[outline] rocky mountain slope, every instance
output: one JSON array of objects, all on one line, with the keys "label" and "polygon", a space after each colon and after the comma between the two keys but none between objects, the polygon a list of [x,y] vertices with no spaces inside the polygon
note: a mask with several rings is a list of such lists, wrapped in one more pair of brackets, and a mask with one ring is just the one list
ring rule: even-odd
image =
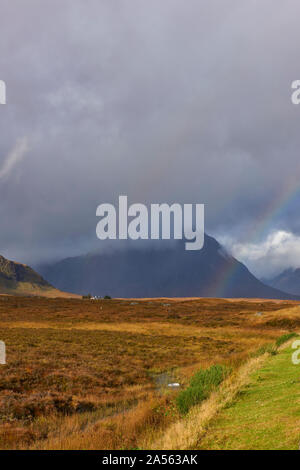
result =
[{"label": "rocky mountain slope", "polygon": [[185,251],[183,241],[175,242],[167,248],[157,249],[153,247],[146,249],[133,249],[96,253],[65,259],[57,263],[39,268],[42,275],[57,288],[78,294],[109,295],[116,297],[188,297],[192,296],[215,297],[242,297],[257,298],[292,299],[292,295],[282,292],[264,284],[248,271],[246,266],[228,254],[214,238],[206,235],[203,249],[199,251]]}]

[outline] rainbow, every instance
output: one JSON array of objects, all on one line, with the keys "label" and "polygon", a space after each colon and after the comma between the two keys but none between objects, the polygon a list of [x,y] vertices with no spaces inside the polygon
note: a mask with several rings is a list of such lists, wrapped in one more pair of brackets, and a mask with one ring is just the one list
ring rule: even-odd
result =
[{"label": "rainbow", "polygon": [[[275,222],[290,204],[300,197],[300,182],[294,180],[288,182],[281,190],[278,194],[265,209],[265,210],[260,213],[250,232],[248,239],[254,241],[263,235],[268,233],[272,224]],[[236,263],[231,263],[219,273],[214,286],[214,290],[217,294],[215,295],[222,297],[227,287],[233,279],[237,268]]]}]

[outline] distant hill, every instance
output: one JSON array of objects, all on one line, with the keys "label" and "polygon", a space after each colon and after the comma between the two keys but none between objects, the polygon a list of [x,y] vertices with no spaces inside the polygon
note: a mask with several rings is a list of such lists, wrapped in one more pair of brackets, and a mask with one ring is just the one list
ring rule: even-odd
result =
[{"label": "distant hill", "polygon": [[65,294],[56,289],[31,268],[29,266],[8,260],[0,255],[0,294],[21,295],[40,295],[54,297],[59,297]]},{"label": "distant hill", "polygon": [[294,269],[291,268],[284,271],[275,277],[270,279],[264,280],[267,284],[275,288],[281,289],[288,293],[296,295],[300,295],[300,268]]},{"label": "distant hill", "polygon": [[183,242],[179,241],[173,244],[171,248],[165,249],[133,249],[103,253],[96,253],[65,259],[57,263],[39,268],[42,275],[57,288],[78,294],[107,295],[118,297],[187,297],[195,296],[212,297],[292,299],[296,297],[265,285],[249,272],[246,266],[228,254],[220,244],[213,238],[206,235],[203,249],[199,251],[185,251]]}]

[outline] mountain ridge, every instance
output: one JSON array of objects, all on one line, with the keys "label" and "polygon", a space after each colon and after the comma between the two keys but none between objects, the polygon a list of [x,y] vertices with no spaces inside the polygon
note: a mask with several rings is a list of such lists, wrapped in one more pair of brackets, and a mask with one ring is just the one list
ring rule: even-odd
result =
[{"label": "mountain ridge", "polygon": [[64,294],[55,288],[32,268],[24,264],[6,259],[4,256],[0,255],[0,294],[17,295],[37,295],[53,297],[54,296],[60,297]]},{"label": "mountain ridge", "polygon": [[109,295],[116,297],[199,297],[266,298],[298,300],[300,297],[285,293],[264,284],[251,273],[246,266],[234,258],[212,237],[205,235],[204,248],[198,251],[185,251],[183,241],[174,242],[168,249],[132,249],[103,253],[94,253],[65,259],[51,265],[40,266],[39,270],[46,279],[59,289],[83,295],[89,293],[100,296]]},{"label": "mountain ridge", "polygon": [[270,279],[262,281],[274,288],[283,290],[288,293],[295,295],[300,295],[300,268],[290,268],[286,269],[276,276]]}]

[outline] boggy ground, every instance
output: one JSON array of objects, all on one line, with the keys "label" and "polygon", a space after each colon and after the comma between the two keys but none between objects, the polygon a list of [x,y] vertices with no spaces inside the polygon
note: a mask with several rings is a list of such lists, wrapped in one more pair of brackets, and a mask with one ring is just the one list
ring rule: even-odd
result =
[{"label": "boggy ground", "polygon": [[242,363],[258,348],[286,332],[300,330],[300,308],[297,303],[259,300],[189,299],[101,300],[58,299],[0,296],[0,340],[5,341],[7,349],[7,365],[0,365],[0,449],[30,448],[53,449],[130,449],[138,447],[179,418],[174,401],[177,392],[162,386],[160,377],[168,376],[184,385],[196,369],[218,363],[230,364],[233,368]]}]

